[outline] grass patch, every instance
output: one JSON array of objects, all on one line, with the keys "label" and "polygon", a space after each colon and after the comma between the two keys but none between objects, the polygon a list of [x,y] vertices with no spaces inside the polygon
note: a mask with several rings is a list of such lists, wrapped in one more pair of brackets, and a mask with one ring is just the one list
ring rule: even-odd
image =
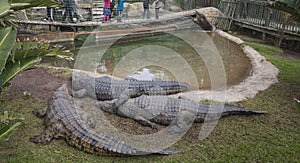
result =
[{"label": "grass patch", "polygon": [[[299,60],[286,59],[274,54],[280,53],[281,49],[269,46],[248,42],[245,44],[251,46],[262,54],[280,70],[279,82],[270,87],[267,91],[261,92],[253,98],[237,103],[251,110],[263,110],[268,112],[268,115],[254,116],[234,116],[221,119],[209,137],[202,141],[198,139],[198,135],[201,128],[202,124],[194,124],[182,139],[170,148],[184,151],[182,154],[167,156],[152,155],[146,156],[118,157],[98,156],[86,153],[69,146],[62,140],[54,140],[48,145],[36,145],[27,141],[32,136],[41,133],[44,128],[42,119],[37,118],[31,114],[31,111],[43,107],[47,104],[43,102],[38,97],[20,98],[9,101],[5,98],[13,93],[6,91],[0,97],[2,110],[6,110],[13,111],[26,119],[24,125],[17,130],[8,141],[0,142],[0,162],[299,162],[300,158],[300,120],[300,114],[296,111],[293,99],[300,96],[300,90],[299,86],[300,80],[299,66],[300,66]],[[133,125],[129,121],[129,125]]]},{"label": "grass patch", "polygon": [[278,54],[280,54],[284,52],[279,48],[277,47],[260,44],[255,43],[251,42],[246,42],[245,45],[248,45],[252,47],[256,50],[261,54],[266,57],[266,59],[274,64],[280,71],[279,79],[282,83],[283,82],[300,83],[300,60],[293,59],[289,59],[282,57],[278,57]]}]

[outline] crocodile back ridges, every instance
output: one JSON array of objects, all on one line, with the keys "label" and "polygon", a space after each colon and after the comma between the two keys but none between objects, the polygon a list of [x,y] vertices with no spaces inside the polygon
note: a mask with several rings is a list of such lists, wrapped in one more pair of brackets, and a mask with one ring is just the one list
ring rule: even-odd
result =
[{"label": "crocodile back ridges", "polygon": [[[129,154],[134,155],[149,154],[153,153],[162,154],[175,154],[181,152],[174,150],[157,150],[151,149],[139,150],[133,147],[121,140],[96,131],[89,127],[80,117],[77,113],[76,109],[81,109],[75,102],[73,97],[68,93],[66,85],[62,85],[54,94],[47,110],[45,119],[47,128],[53,126],[58,123],[61,124],[59,128],[54,128],[51,130],[54,138],[61,137],[65,139],[67,143],[75,147],[80,150],[87,151],[85,152],[101,155],[127,155]],[[47,144],[47,142],[42,142],[40,143]],[[44,133],[47,131],[45,129]]]},{"label": "crocodile back ridges", "polygon": [[150,95],[166,95],[173,94],[181,92],[186,91],[189,85],[188,84],[183,82],[169,81],[154,81],[138,80],[134,79],[120,80],[111,79],[110,77],[106,76],[98,78],[95,78],[95,83],[94,81],[95,87],[95,92],[98,100],[111,100],[115,98],[118,98],[123,91],[127,90],[131,90],[132,94],[131,93],[130,97],[135,97],[139,96],[143,94]]},{"label": "crocodile back ridges", "polygon": [[[74,146],[81,150],[91,153],[100,154],[113,154],[117,153],[124,154],[134,154],[138,152],[137,150],[133,148],[129,145],[117,139],[106,135],[107,134],[97,132],[92,129],[81,120],[78,114],[76,114],[76,106],[73,101],[69,98],[63,98],[61,97],[54,100],[51,107],[49,113],[52,113],[47,116],[50,119],[49,122],[54,122],[57,118],[51,121],[55,114],[60,117],[59,120],[64,124],[66,131],[66,135],[65,139],[69,144]],[[64,97],[68,97],[70,95],[66,94]],[[50,111],[54,109],[56,111]]]},{"label": "crocodile back ridges", "polygon": [[180,111],[189,111],[195,115],[195,122],[204,122],[204,120],[209,121],[217,120],[219,118],[228,116],[233,115],[245,115],[264,114],[264,111],[254,111],[248,110],[242,107],[227,104],[223,105],[209,104],[202,104],[194,102],[190,100],[184,99],[179,99],[173,98],[166,96],[146,96],[144,95],[136,98],[130,99],[119,108],[120,112],[117,114],[122,114],[122,116],[127,115],[125,116],[133,117],[138,114],[142,114],[150,120],[157,123],[165,125],[169,125],[176,117]]},{"label": "crocodile back ridges", "polygon": [[189,85],[188,84],[183,82],[169,81],[139,81],[131,80],[129,84],[129,88],[133,88],[132,89],[136,88],[141,91],[145,94],[160,95],[168,95],[177,93],[182,92],[187,90]]},{"label": "crocodile back ridges", "polygon": [[[169,125],[176,117],[180,111],[188,111],[195,114],[196,116],[195,122],[202,121],[203,121],[207,112],[209,106],[205,107],[199,107],[199,105],[198,104],[194,102],[189,100],[172,98],[167,96],[146,96],[144,95],[136,98],[130,99],[120,107],[121,113],[118,114],[124,114],[130,117],[134,117],[136,113],[137,114],[142,114],[146,117],[147,117],[151,116],[150,120],[157,123],[164,125]],[[134,113],[134,116],[129,114]],[[133,106],[137,105],[137,107]]]},{"label": "crocodile back ridges", "polygon": [[95,92],[97,100],[113,100],[111,99],[115,98],[113,94],[113,90],[111,78],[110,78],[106,76],[105,77],[97,78],[95,78],[94,86],[95,88]]}]

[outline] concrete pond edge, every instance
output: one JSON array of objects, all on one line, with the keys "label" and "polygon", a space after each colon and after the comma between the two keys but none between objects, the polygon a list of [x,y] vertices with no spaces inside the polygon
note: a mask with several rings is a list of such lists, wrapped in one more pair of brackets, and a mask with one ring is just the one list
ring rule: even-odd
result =
[{"label": "concrete pond edge", "polygon": [[251,98],[255,97],[256,94],[269,88],[273,84],[278,82],[278,78],[279,70],[263,56],[258,52],[251,47],[246,45],[244,45],[244,41],[221,30],[216,30],[215,33],[235,43],[240,46],[245,55],[247,55],[251,61],[252,67],[250,76],[240,83],[236,85],[220,90],[200,90],[181,93],[180,96],[184,96],[194,101],[209,100],[221,102],[236,102],[245,100]]}]

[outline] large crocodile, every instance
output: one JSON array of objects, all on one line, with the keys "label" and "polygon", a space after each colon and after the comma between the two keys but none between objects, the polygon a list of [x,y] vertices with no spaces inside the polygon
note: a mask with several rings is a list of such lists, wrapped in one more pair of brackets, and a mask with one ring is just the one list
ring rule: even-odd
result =
[{"label": "large crocodile", "polygon": [[106,133],[102,133],[95,131],[86,124],[81,120],[79,115],[76,110],[81,108],[75,103],[74,98],[68,94],[67,85],[63,84],[54,94],[49,104],[46,108],[40,110],[32,111],[36,116],[41,117],[45,116],[46,128],[42,134],[30,138],[30,142],[31,141],[36,143],[47,144],[54,138],[64,138],[67,143],[79,149],[87,152],[101,155],[104,154],[116,155],[129,154],[135,155],[144,154],[154,153],[161,154],[173,154],[180,153],[180,151],[172,150],[164,149],[166,150],[149,149],[141,150],[134,147],[117,138],[106,135]]},{"label": "large crocodile", "polygon": [[[141,95],[168,95],[186,91],[189,85],[183,82],[169,81],[149,81],[139,80],[131,78],[123,80],[119,80],[113,79],[107,76],[94,78],[86,74],[77,72],[72,72],[72,80],[73,96],[79,98],[86,96],[86,95],[101,101],[105,100],[120,99],[125,99],[119,96],[132,97],[137,97]],[[124,101],[119,100],[117,104],[122,104]]]},{"label": "large crocodile", "polygon": [[[150,126],[155,129],[155,123],[166,125],[170,125],[175,119],[178,126],[184,126],[191,121],[200,122],[216,120],[221,117],[224,117],[232,115],[247,115],[262,114],[266,112],[262,111],[256,111],[248,110],[244,108],[237,106],[227,104],[223,105],[219,105],[215,104],[213,105],[203,104],[197,103],[188,99],[184,98],[174,98],[167,96],[148,96],[144,95],[134,98],[126,99],[124,103],[120,105],[115,104],[115,100],[109,101],[97,101],[97,106],[103,110],[107,112],[119,115],[119,116],[132,118],[137,121],[144,125]],[[175,132],[181,132],[178,127]],[[179,114],[181,118],[177,118]]]}]

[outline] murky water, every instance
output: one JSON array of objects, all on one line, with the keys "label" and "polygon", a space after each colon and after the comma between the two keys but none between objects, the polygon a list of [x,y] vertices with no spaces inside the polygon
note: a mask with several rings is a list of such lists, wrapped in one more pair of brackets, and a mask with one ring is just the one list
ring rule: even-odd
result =
[{"label": "murky water", "polygon": [[[238,46],[228,40],[213,33],[206,33],[196,30],[186,36],[195,41],[196,46],[191,47],[191,43],[181,38],[168,33],[159,33],[133,40],[126,36],[121,38],[115,44],[104,46],[90,46],[90,43],[80,50],[76,49],[72,51],[79,54],[74,67],[84,70],[113,75],[122,78],[131,77],[146,80],[177,80],[190,83],[194,89],[207,89],[211,88],[212,80],[218,80],[218,78],[211,76],[220,76],[216,70],[212,70],[211,67],[220,68],[224,67],[226,79],[226,85],[229,86],[237,84],[245,79],[251,72],[251,65],[250,60],[242,51]],[[47,60],[46,63],[54,66],[73,67],[75,62],[60,60]],[[214,60],[217,55],[221,58],[221,63]],[[221,81],[216,87],[224,87]],[[103,45],[103,43],[96,42],[95,44]],[[196,79],[196,82],[191,81]]]}]

